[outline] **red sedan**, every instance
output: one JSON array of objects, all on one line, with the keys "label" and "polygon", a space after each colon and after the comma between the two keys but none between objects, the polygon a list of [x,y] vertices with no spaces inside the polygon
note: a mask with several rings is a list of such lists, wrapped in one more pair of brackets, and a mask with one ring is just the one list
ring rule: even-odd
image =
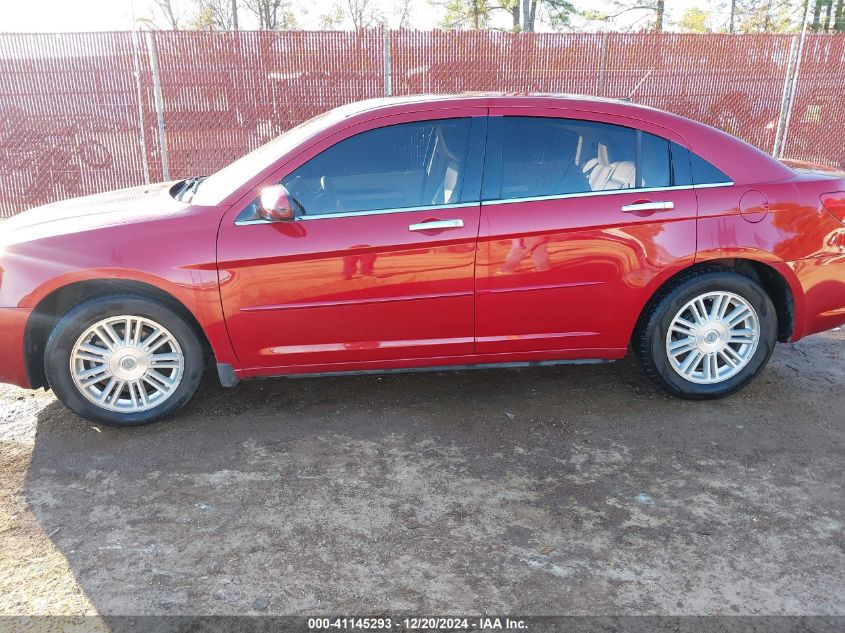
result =
[{"label": "red sedan", "polygon": [[800,174],[754,148],[716,129],[664,112],[617,101],[575,97],[474,95],[376,100],[341,107],[302,124],[211,176],[87,197],[28,211],[0,224],[0,380],[26,387],[50,387],[69,408],[88,419],[110,424],[140,424],[173,414],[193,396],[207,367],[214,363],[224,386],[252,377],[545,364],[620,359],[630,346],[651,378],[679,397],[720,398],[745,386],[764,368],[776,341],[789,341],[845,323],[845,180],[832,176]]}]

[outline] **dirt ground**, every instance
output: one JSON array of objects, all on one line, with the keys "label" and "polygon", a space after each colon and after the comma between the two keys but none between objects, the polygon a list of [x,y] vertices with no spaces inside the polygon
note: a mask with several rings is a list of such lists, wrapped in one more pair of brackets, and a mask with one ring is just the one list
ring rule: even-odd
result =
[{"label": "dirt ground", "polygon": [[99,428],[69,413],[48,393],[0,388],[0,614],[286,614],[412,612],[419,613],[636,614],[845,614],[845,333],[840,330],[779,347],[765,373],[745,392],[711,404],[673,399],[651,386],[631,359],[613,365],[254,382],[225,391],[209,380],[191,406],[173,421],[132,429]]}]

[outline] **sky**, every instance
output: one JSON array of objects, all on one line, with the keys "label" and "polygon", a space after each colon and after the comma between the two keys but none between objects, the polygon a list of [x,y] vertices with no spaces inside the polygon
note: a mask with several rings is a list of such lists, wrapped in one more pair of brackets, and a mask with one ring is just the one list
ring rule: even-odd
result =
[{"label": "sky", "polygon": [[[31,2],[20,0],[0,0],[0,31],[19,32],[51,32],[128,30],[132,28],[133,19],[153,16],[152,0],[38,0]],[[716,0],[666,0],[667,21],[670,26],[679,20],[685,9],[695,6],[710,12],[712,21],[726,21],[728,14],[724,5]],[[337,0],[289,0],[296,6],[305,8],[299,19],[300,29],[319,29],[321,16],[330,12]],[[412,0],[411,26],[422,30],[435,28],[442,13],[427,0]],[[396,4],[390,0],[373,0],[379,7],[381,13],[387,16],[389,26],[395,27],[398,20]],[[617,20],[611,28],[625,30],[644,15],[640,12],[631,12]],[[575,6],[580,9],[603,10],[607,5],[606,1],[599,3],[588,0],[575,0]],[[241,28],[255,28],[255,24],[246,8],[240,7]],[[575,22],[577,30],[599,30],[605,26]],[[502,11],[495,26],[507,28],[508,16]],[[175,0],[182,3],[189,0]]]}]

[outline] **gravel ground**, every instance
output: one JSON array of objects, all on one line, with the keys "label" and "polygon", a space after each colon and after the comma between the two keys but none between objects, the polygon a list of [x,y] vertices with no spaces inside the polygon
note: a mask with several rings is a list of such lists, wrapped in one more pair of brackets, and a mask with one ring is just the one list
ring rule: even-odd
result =
[{"label": "gravel ground", "polygon": [[633,361],[597,366],[252,382],[224,391],[209,380],[191,406],[173,421],[132,429],[99,428],[69,413],[48,394],[0,386],[0,614],[284,614],[405,612],[428,613],[621,614],[845,614],[845,468],[845,332],[832,332],[778,348],[766,372],[744,393],[712,403],[679,401],[651,387]]}]

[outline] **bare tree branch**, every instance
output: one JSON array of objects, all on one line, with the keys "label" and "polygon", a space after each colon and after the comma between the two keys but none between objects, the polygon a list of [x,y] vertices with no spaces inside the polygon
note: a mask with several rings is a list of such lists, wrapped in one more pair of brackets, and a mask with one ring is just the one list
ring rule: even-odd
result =
[{"label": "bare tree branch", "polygon": [[260,29],[274,30],[287,29],[292,29],[297,27],[297,20],[295,14],[285,0],[244,0],[244,4],[248,10],[255,14],[258,19]]},{"label": "bare tree branch", "polygon": [[180,30],[180,21],[181,17],[174,5],[174,0],[153,0],[152,4],[160,12],[164,19],[166,24],[166,28],[176,30]]},{"label": "bare tree branch", "polygon": [[384,20],[374,7],[372,0],[347,0],[348,11],[355,29],[361,29],[371,27]]},{"label": "bare tree branch", "polygon": [[406,28],[410,25],[410,21],[414,8],[414,0],[401,0],[396,10],[396,14],[398,18],[398,28],[401,29]]}]

